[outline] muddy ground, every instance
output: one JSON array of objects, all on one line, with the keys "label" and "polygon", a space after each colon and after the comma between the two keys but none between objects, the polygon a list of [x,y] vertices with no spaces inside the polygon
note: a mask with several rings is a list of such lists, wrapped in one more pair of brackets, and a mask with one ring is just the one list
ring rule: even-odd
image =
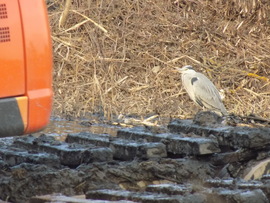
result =
[{"label": "muddy ground", "polygon": [[[0,150],[1,157],[0,166],[0,199],[12,202],[45,202],[38,196],[60,193],[69,197],[76,195],[83,195],[90,202],[96,200],[105,200],[141,202],[252,202],[268,202],[270,195],[269,169],[270,159],[270,127],[233,126],[223,123],[223,119],[209,122],[204,119],[196,120],[181,120],[177,119],[171,121],[168,126],[149,127],[151,126],[124,127],[113,125],[98,125],[85,121],[56,121],[43,133],[12,138],[2,138]],[[55,134],[57,128],[67,130],[61,134]],[[212,113],[204,115],[208,118]],[[69,129],[73,127],[74,133]],[[65,122],[67,127],[63,127]]]}]

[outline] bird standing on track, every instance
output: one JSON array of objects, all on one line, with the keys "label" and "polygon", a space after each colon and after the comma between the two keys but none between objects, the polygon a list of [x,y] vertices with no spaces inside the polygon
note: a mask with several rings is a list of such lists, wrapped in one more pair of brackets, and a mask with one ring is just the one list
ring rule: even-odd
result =
[{"label": "bird standing on track", "polygon": [[188,65],[187,65],[180,68],[176,68],[182,75],[182,82],[185,89],[190,97],[194,102],[200,106],[224,116],[228,115],[228,113],[223,103],[220,95],[217,89],[213,83],[204,75],[201,73],[195,71],[192,66]]}]

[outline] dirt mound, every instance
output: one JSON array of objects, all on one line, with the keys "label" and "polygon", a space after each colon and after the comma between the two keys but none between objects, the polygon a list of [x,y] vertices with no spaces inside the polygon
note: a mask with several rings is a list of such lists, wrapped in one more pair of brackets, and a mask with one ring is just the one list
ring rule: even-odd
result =
[{"label": "dirt mound", "polygon": [[222,0],[190,1],[185,0],[167,1],[152,0],[146,1],[118,0],[90,1],[74,0],[69,7],[62,1],[51,1],[47,1],[51,24],[54,52],[54,82],[55,100],[54,104],[55,114],[79,116],[89,113],[100,113],[110,119],[112,115],[127,114],[147,115],[152,114],[159,114],[163,116],[182,117],[192,115],[198,110],[188,97],[182,87],[179,75],[171,71],[173,67],[189,64],[205,74],[216,84],[219,89],[223,89],[226,96],[224,101],[225,105],[230,112],[244,115],[254,113],[263,117],[270,117],[269,99],[270,31],[270,4],[267,0],[251,1],[242,0],[226,1]]},{"label": "dirt mound", "polygon": [[[195,202],[237,202],[241,203],[248,202],[266,202],[270,197],[270,177],[269,173],[270,159],[270,128],[235,127],[223,125],[219,123],[208,125],[200,125],[191,120],[174,119],[165,130],[163,126],[158,130],[153,128],[138,126],[131,128],[118,128],[114,134],[93,133],[95,126],[88,127],[88,130],[75,133],[68,133],[62,142],[58,139],[65,134],[42,134],[36,137],[32,135],[0,139],[0,199],[12,202],[72,202],[65,200],[58,193],[68,196],[80,195],[92,202],[91,199],[102,200],[99,202],[107,202],[104,200],[128,200],[136,202],[182,202],[186,203]],[[54,196],[59,196],[63,201],[50,201]],[[47,195],[47,201],[41,201],[42,197],[34,197],[40,195]],[[102,125],[103,129],[109,130],[114,126]],[[86,202],[81,199],[73,202]],[[70,122],[65,124],[70,126]]]}]

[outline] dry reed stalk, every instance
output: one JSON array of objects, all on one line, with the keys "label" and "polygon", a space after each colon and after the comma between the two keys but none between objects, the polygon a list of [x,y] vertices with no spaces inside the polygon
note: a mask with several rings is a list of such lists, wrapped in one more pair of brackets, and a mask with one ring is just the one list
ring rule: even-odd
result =
[{"label": "dry reed stalk", "polygon": [[59,23],[59,27],[63,27],[66,22],[70,8],[71,4],[71,0],[66,0],[65,6],[64,8],[64,12],[63,10],[61,17],[60,15]]},{"label": "dry reed stalk", "polygon": [[91,22],[100,29],[104,32],[107,33],[108,31],[103,27],[88,17],[80,13],[75,10],[73,10],[71,11],[85,18],[86,20],[78,24],[67,30],[66,31],[66,32],[76,28],[85,23],[89,21]]}]

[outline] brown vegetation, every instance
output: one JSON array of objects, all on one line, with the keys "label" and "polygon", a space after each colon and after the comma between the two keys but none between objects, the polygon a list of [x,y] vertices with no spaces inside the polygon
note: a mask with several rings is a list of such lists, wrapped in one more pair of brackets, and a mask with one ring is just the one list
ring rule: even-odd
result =
[{"label": "brown vegetation", "polygon": [[[67,3],[62,0],[47,0],[51,26],[54,52],[54,115],[63,115],[82,116],[88,113],[103,113],[108,119],[113,115],[125,114],[135,114],[144,116],[152,114],[182,118],[194,114],[198,109],[189,98],[182,87],[179,75],[171,71],[176,66],[191,65],[208,76],[219,88],[224,90],[226,96],[224,102],[229,112],[245,115],[253,113],[263,117],[270,117],[270,82],[269,78],[270,66],[270,4],[268,0],[234,0],[230,1],[222,0],[175,0],[171,1],[151,0],[73,0],[67,13]],[[64,10],[65,19],[61,18]]]}]

